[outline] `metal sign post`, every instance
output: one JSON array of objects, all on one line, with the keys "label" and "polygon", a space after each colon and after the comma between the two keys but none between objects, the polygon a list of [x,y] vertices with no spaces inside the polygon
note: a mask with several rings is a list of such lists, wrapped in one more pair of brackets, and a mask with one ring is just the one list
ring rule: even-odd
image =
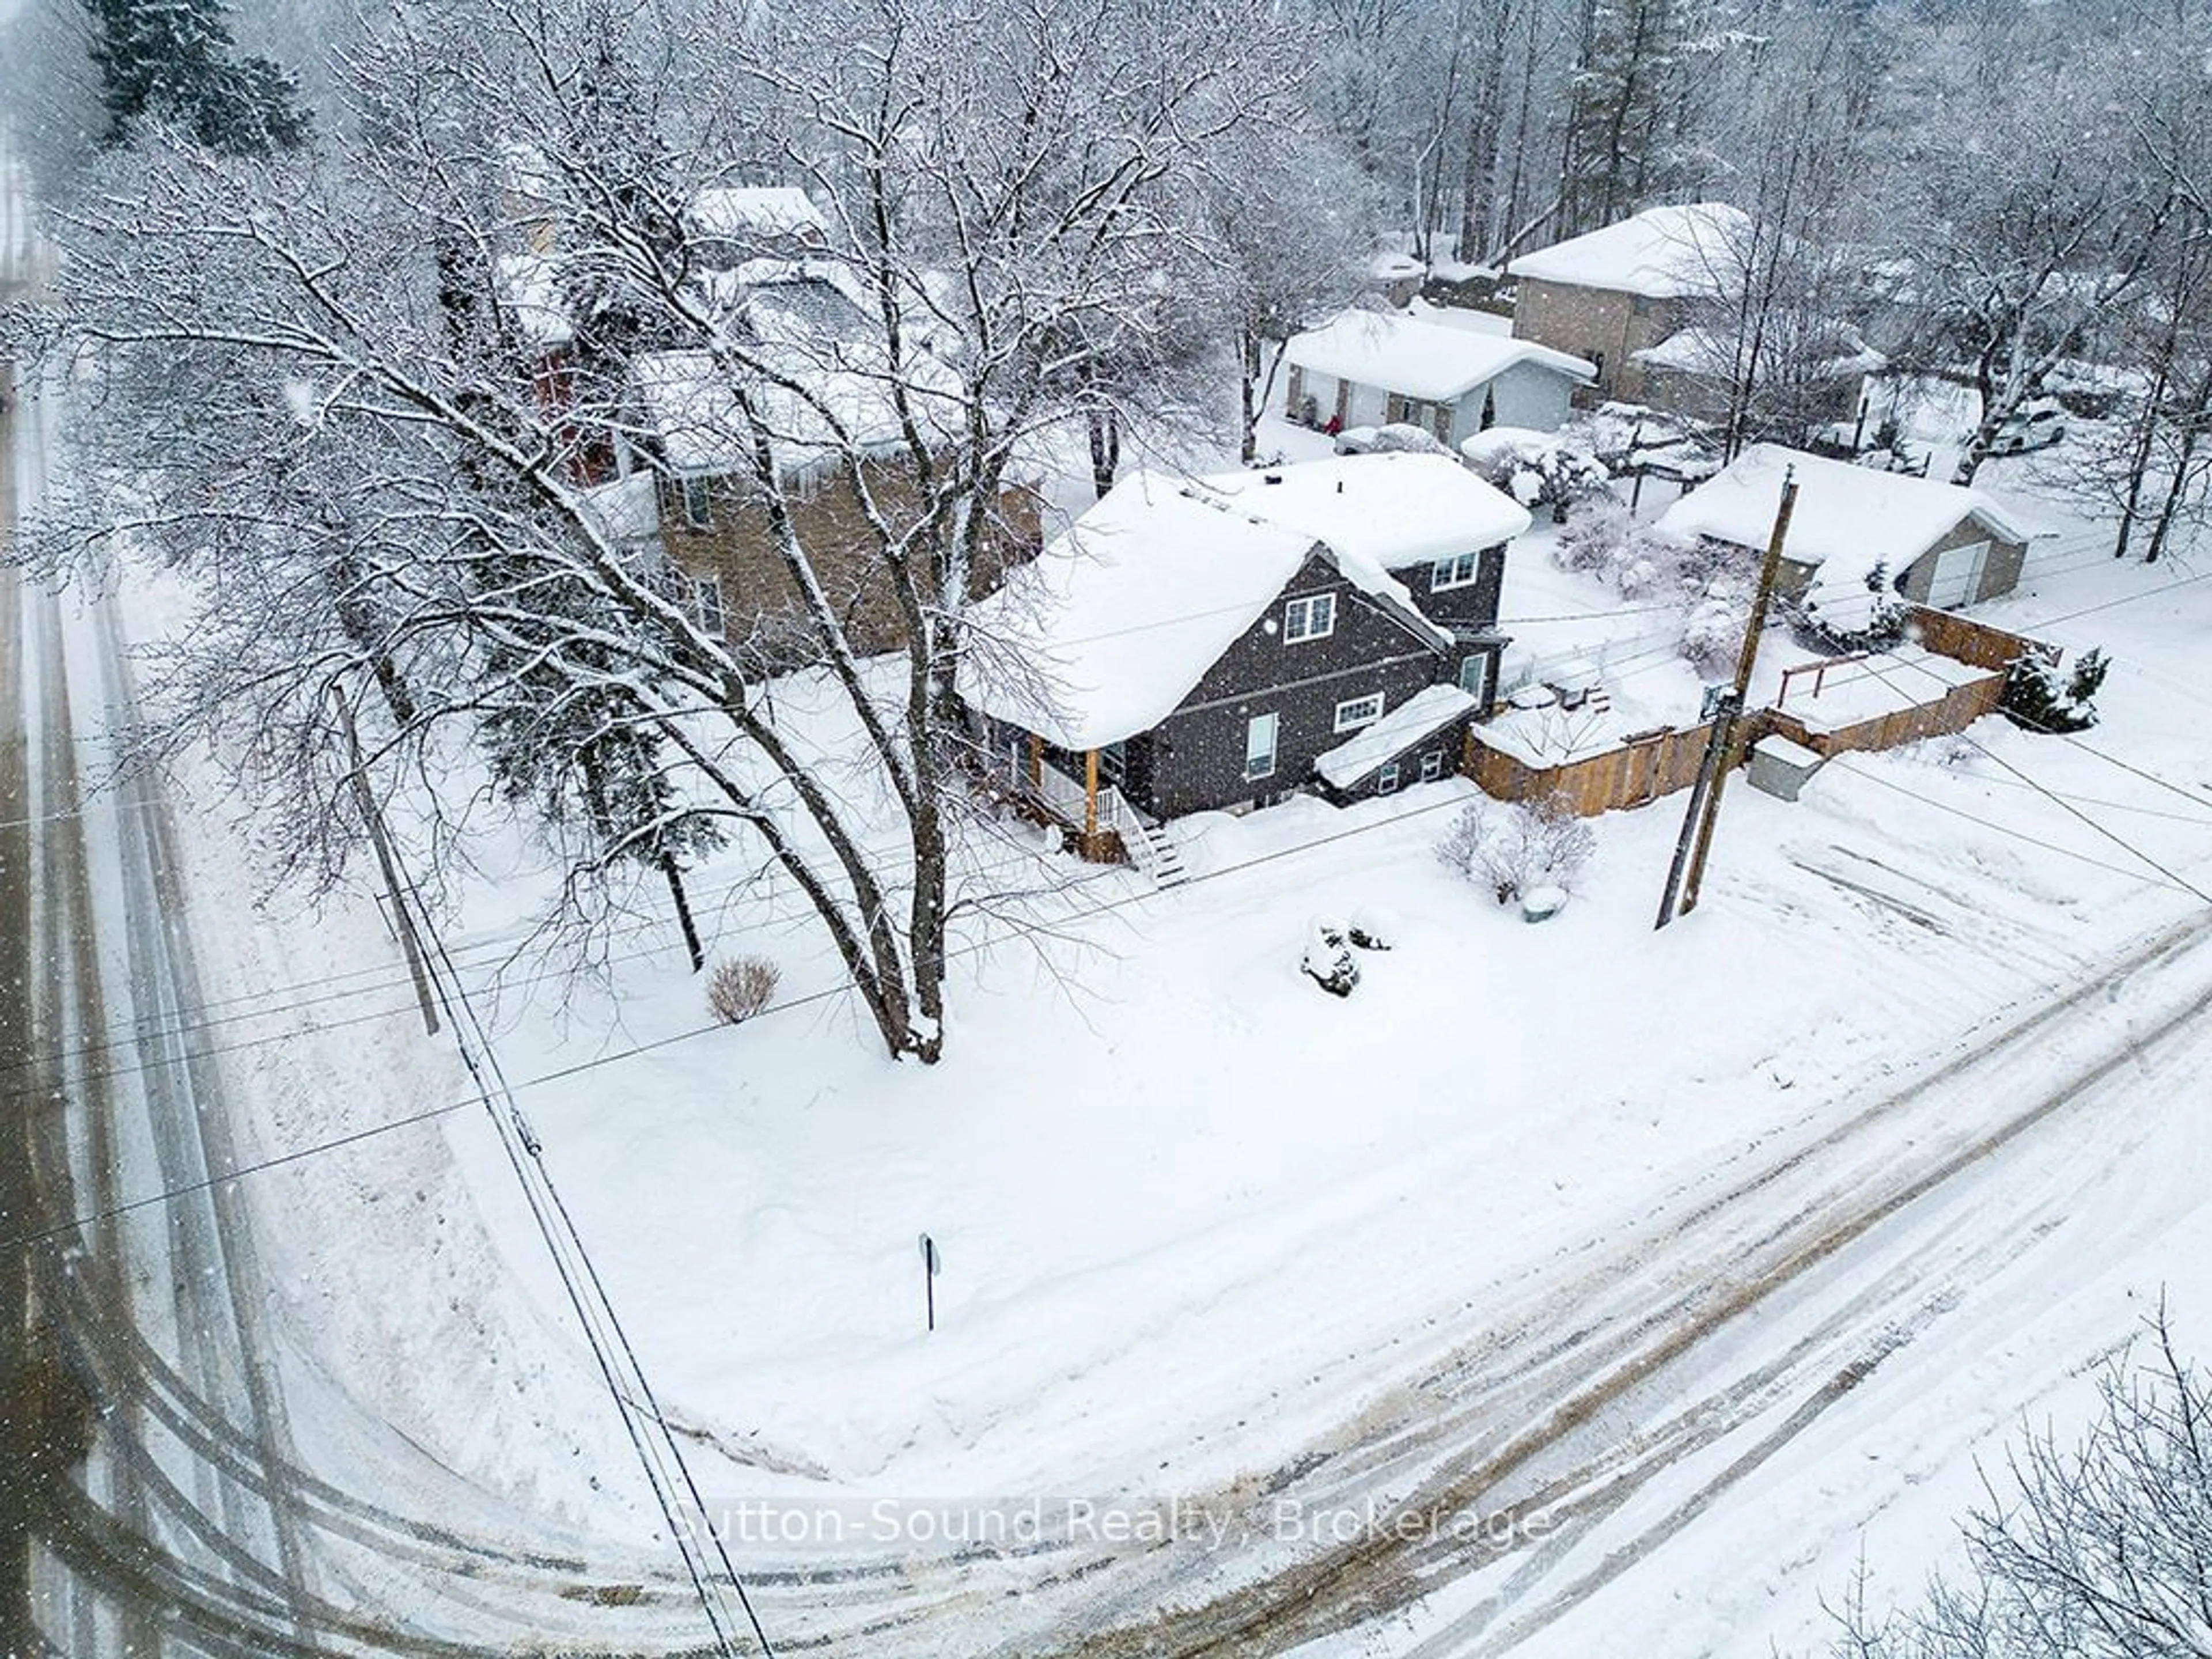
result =
[{"label": "metal sign post", "polygon": [[934,1333],[934,1280],[940,1270],[940,1256],[932,1237],[926,1232],[920,1235],[919,1243],[925,1273],[925,1289],[927,1331]]}]

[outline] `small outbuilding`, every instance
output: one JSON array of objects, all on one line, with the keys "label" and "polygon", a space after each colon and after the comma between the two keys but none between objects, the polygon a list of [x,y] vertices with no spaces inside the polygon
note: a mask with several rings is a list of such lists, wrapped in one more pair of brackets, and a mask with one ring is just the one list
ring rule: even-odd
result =
[{"label": "small outbuilding", "polygon": [[1574,391],[1595,372],[1589,362],[1537,343],[1481,329],[1456,326],[1413,313],[1352,310],[1320,328],[1292,337],[1284,350],[1288,373],[1286,410],[1292,420],[1328,430],[1404,423],[1420,428],[1449,447],[1496,424],[1553,432],[1567,419]]},{"label": "small outbuilding", "polygon": [[1863,605],[1877,585],[1933,610],[1957,609],[2008,593],[2017,585],[2033,531],[1983,491],[1906,474],[1887,472],[1771,445],[1757,445],[1668,509],[1657,521],[1662,528],[1764,555],[1788,477],[1794,473],[1799,493],[1784,545],[1778,591],[1846,623],[1849,607]]}]

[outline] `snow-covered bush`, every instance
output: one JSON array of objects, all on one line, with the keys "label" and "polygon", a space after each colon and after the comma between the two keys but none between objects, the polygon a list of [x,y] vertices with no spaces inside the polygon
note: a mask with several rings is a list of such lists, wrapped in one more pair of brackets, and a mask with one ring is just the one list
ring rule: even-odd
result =
[{"label": "snow-covered bush", "polygon": [[1722,562],[1706,543],[1662,529],[1654,522],[1637,520],[1626,508],[1609,498],[1596,501],[1563,530],[1555,544],[1553,557],[1564,568],[1594,575],[1627,598],[1639,600],[1691,597],[1699,592]]},{"label": "snow-covered bush", "polygon": [[1401,921],[1395,913],[1381,908],[1370,907],[1355,913],[1352,919],[1348,936],[1350,943],[1361,949],[1376,951],[1387,951],[1394,948],[1401,931]]},{"label": "snow-covered bush", "polygon": [[769,1006],[780,983],[780,971],[774,963],[762,957],[747,957],[726,959],[717,964],[708,981],[708,998],[711,1012],[722,1024],[738,1024],[760,1013]]},{"label": "snow-covered bush", "polygon": [[1532,510],[1547,505],[1562,522],[1566,507],[1603,495],[1611,476],[1607,469],[1577,435],[1509,427],[1495,427],[1466,440],[1461,446],[1461,457],[1475,474]]},{"label": "snow-covered bush", "polygon": [[1687,617],[1679,653],[1706,681],[1718,680],[1733,671],[1740,656],[1752,595],[1752,583],[1739,578],[1723,576],[1713,578]]},{"label": "snow-covered bush", "polygon": [[1342,928],[1333,923],[1317,921],[1311,925],[1300,969],[1326,991],[1338,997],[1347,997],[1359,981],[1359,972]]},{"label": "snow-covered bush", "polygon": [[2056,665],[2038,656],[2023,657],[2013,665],[2006,683],[2000,708],[2017,724],[2030,731],[2045,733],[2076,732],[2095,725],[2098,716],[2094,700],[2109,672],[2110,660],[2100,649],[2092,648],[2077,659],[2071,673],[2063,678]]},{"label": "snow-covered bush", "polygon": [[1837,653],[1887,651],[1904,641],[1912,611],[1911,604],[1896,592],[1885,564],[1878,563],[1867,572],[1864,581],[1865,596],[1848,591],[1838,599],[1823,600],[1818,590],[1797,604],[1791,618],[1793,636],[1810,649]]},{"label": "snow-covered bush", "polygon": [[1498,904],[1505,904],[1533,889],[1547,885],[1572,892],[1595,848],[1595,835],[1564,798],[1554,794],[1534,804],[1485,802],[1468,807],[1457,817],[1436,849],[1441,862],[1491,893]]}]

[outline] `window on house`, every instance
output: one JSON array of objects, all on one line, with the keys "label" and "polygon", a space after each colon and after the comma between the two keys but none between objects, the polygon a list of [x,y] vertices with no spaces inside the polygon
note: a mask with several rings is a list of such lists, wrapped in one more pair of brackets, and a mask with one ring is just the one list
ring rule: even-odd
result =
[{"label": "window on house", "polygon": [[1443,755],[1439,750],[1425,753],[1421,758],[1420,775],[1421,780],[1425,782],[1437,781],[1443,775]]},{"label": "window on house", "polygon": [[1398,763],[1393,761],[1381,768],[1377,775],[1376,791],[1377,794],[1388,794],[1397,792],[1401,783],[1401,769]]},{"label": "window on house", "polygon": [[1488,653],[1478,653],[1463,659],[1460,667],[1459,685],[1475,697],[1478,710],[1487,708],[1492,701],[1493,659]]},{"label": "window on house", "polygon": [[704,477],[685,477],[681,480],[684,520],[689,527],[699,530],[710,529],[712,522],[712,507],[709,481]]},{"label": "window on house", "polygon": [[1340,702],[1334,708],[1334,730],[1340,733],[1355,730],[1370,724],[1378,720],[1383,711],[1384,699],[1382,693],[1377,693]]},{"label": "window on house", "polygon": [[1471,585],[1476,580],[1480,566],[1480,552],[1470,551],[1434,562],[1431,571],[1431,591],[1436,592]]},{"label": "window on house", "polygon": [[1291,600],[1286,605],[1284,624],[1285,642],[1295,642],[1327,636],[1333,632],[1335,598],[1334,594],[1324,593]]},{"label": "window on house", "polygon": [[1244,775],[1249,781],[1272,776],[1276,767],[1279,716],[1274,712],[1252,716],[1248,722],[1247,749]]},{"label": "window on house", "polygon": [[725,616],[719,580],[713,576],[697,578],[694,584],[694,595],[697,618],[702,629],[713,635],[721,636],[725,630]]}]

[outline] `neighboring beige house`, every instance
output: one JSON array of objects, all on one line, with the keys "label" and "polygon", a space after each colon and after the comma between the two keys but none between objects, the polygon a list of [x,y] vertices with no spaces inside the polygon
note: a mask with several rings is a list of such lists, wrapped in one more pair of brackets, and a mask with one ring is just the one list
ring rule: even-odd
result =
[{"label": "neighboring beige house", "polygon": [[1398,422],[1420,427],[1450,448],[1493,424],[1555,431],[1569,414],[1572,393],[1593,372],[1589,362],[1483,328],[1437,321],[1419,313],[1352,310],[1320,328],[1292,337],[1284,349],[1288,371],[1285,410],[1291,420],[1331,431]]},{"label": "neighboring beige house", "polygon": [[[893,650],[906,639],[905,623],[865,510],[820,408],[832,411],[848,435],[877,505],[894,516],[915,505],[912,480],[901,455],[904,439],[863,319],[854,313],[842,339],[836,325],[843,296],[827,286],[793,283],[756,295],[748,307],[748,352],[770,360],[781,385],[765,380],[753,387],[750,400],[813,574],[860,652]],[[810,661],[819,651],[796,580],[781,551],[757,480],[753,432],[728,372],[705,349],[646,353],[633,366],[641,410],[641,443],[657,479],[660,541],[697,618],[777,662]],[[1007,568],[1034,556],[1041,542],[1041,502],[1026,483],[1011,483],[1002,491],[978,566],[969,574],[971,598],[994,591]],[[923,422],[958,414],[951,374],[937,364],[936,378],[908,363]]]},{"label": "neighboring beige house", "polygon": [[1936,609],[1953,610],[2008,593],[2018,583],[2031,531],[1982,491],[1905,474],[1882,471],[1771,445],[1757,445],[1667,510],[1657,521],[1663,529],[1765,554],[1787,477],[1793,471],[1799,492],[1784,544],[1778,592],[1816,611],[1828,626],[1849,633],[1869,605],[1877,571],[1887,586],[1911,600]]},{"label": "neighboring beige house", "polygon": [[1506,268],[1516,284],[1513,336],[1589,361],[1600,398],[1651,404],[1646,366],[1638,357],[1686,326],[1690,303],[1724,294],[1737,248],[1748,233],[1751,222],[1740,210],[1719,203],[1653,208],[1620,222],[1515,258]]}]

